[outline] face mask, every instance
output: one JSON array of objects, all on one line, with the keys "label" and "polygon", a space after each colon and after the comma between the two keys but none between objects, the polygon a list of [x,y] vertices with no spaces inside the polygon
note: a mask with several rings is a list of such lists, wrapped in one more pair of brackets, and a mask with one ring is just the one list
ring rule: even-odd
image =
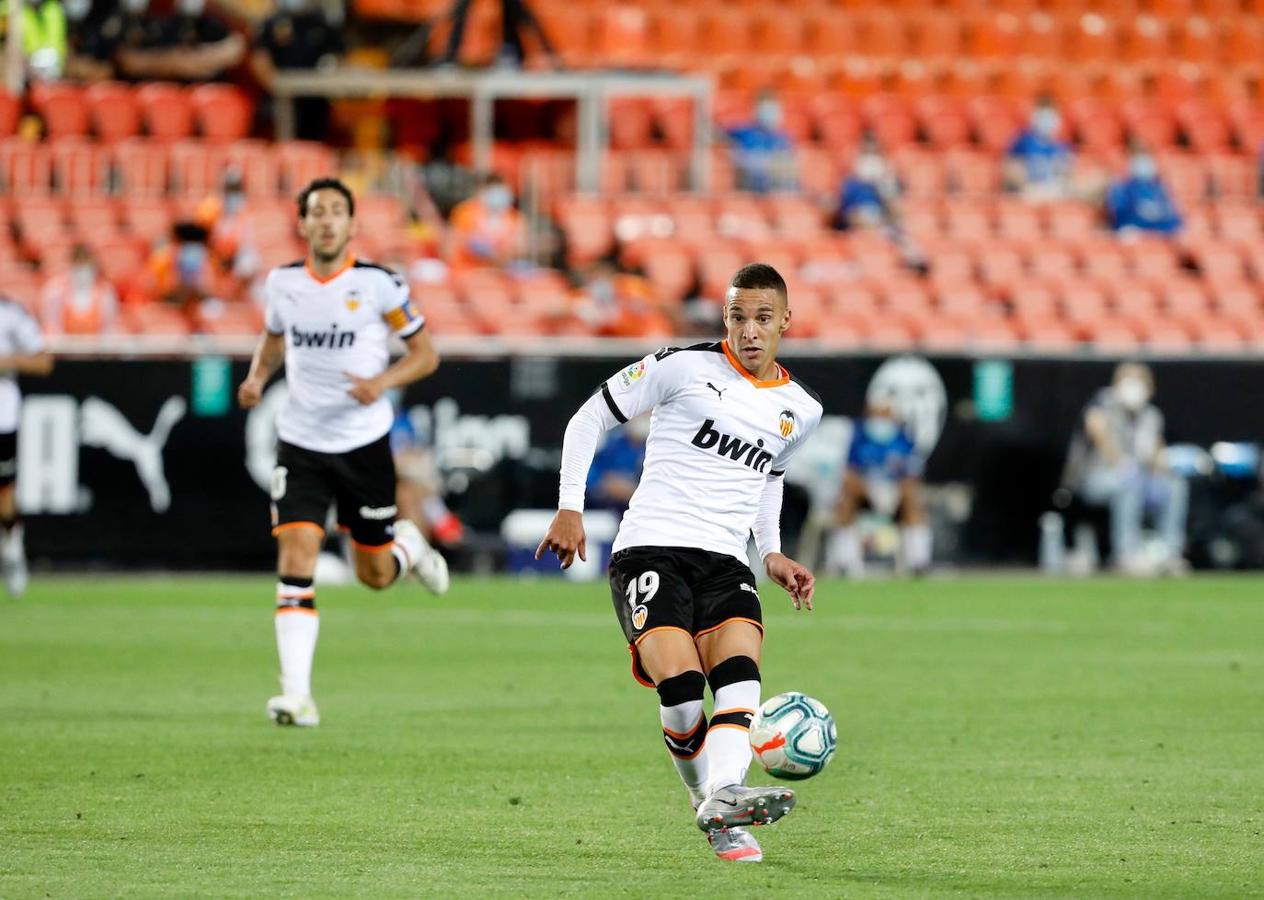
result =
[{"label": "face mask", "polygon": [[1131,175],[1135,178],[1143,180],[1151,180],[1155,178],[1157,174],[1157,166],[1152,156],[1142,154],[1132,157],[1129,168]]},{"label": "face mask", "polygon": [[1042,108],[1033,115],[1032,125],[1035,131],[1044,137],[1051,138],[1057,134],[1061,123],[1059,114],[1051,108]]},{"label": "face mask", "polygon": [[67,18],[74,21],[78,21],[86,18],[91,8],[91,0],[65,0],[63,5]]},{"label": "face mask", "polygon": [[863,154],[856,162],[856,174],[859,179],[868,182],[876,182],[882,179],[885,173],[885,164],[880,156],[872,154]]},{"label": "face mask", "polygon": [[499,185],[484,190],[483,199],[485,204],[490,210],[498,212],[504,211],[512,205],[513,199],[512,193],[507,186]]},{"label": "face mask", "polygon": [[1149,389],[1145,382],[1138,378],[1130,377],[1121,381],[1116,388],[1116,393],[1121,404],[1131,411],[1136,412],[1143,408],[1149,400]]},{"label": "face mask", "polygon": [[148,5],[148,0],[123,0],[123,7],[125,11],[133,15],[141,15],[146,12]]},{"label": "face mask", "polygon": [[872,417],[865,420],[863,427],[867,436],[874,441],[881,444],[889,443],[898,435],[899,429],[898,423],[887,417]]},{"label": "face mask", "polygon": [[76,288],[83,289],[90,287],[93,283],[95,279],[95,271],[94,266],[90,263],[83,263],[74,266],[71,271],[71,279],[72,283]]},{"label": "face mask", "polygon": [[206,258],[207,253],[205,245],[195,243],[180,244],[177,254],[177,268],[183,280],[192,280],[198,276]]},{"label": "face mask", "polygon": [[205,0],[177,0],[176,7],[179,13],[185,16],[192,17],[200,16],[203,12],[205,8]]},{"label": "face mask", "polygon": [[224,195],[224,211],[229,214],[234,214],[238,212],[243,208],[245,200],[243,194],[238,191],[232,191]]},{"label": "face mask", "polygon": [[762,126],[768,129],[775,129],[781,124],[781,109],[779,105],[776,101],[762,101],[757,105],[756,116],[757,122]]}]

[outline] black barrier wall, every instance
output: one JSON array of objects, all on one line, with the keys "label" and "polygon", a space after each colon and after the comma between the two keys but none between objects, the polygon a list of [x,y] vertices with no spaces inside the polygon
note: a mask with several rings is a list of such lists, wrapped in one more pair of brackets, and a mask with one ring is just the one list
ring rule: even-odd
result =
[{"label": "black barrier wall", "polygon": [[[29,553],[38,565],[267,569],[273,563],[266,488],[273,440],[268,408],[249,415],[235,408],[235,387],[245,373],[245,363],[203,358],[201,360],[61,361],[50,379],[25,380],[26,408],[19,442],[19,502],[24,505]],[[970,559],[989,563],[1035,559],[1036,520],[1057,483],[1066,444],[1085,401],[1111,377],[1113,361],[1015,359],[1004,370],[1012,406],[983,410],[976,404],[979,360],[945,357],[929,358],[943,385],[942,430],[927,465],[930,482],[966,482],[976,491],[964,548]],[[604,378],[620,368],[620,359],[447,359],[436,375],[406,393],[406,405],[420,409],[420,420],[435,442],[456,459],[467,450],[481,465],[499,458],[523,458],[539,450],[556,450],[569,415]],[[1258,361],[1156,361],[1157,402],[1167,417],[1169,439],[1207,445],[1218,440],[1264,440],[1264,367]],[[803,357],[785,361],[793,373],[821,394],[828,415],[856,415],[883,357]],[[550,461],[534,453],[544,483],[538,493],[550,497],[556,478]],[[270,391],[265,405],[274,409],[281,393]]]}]

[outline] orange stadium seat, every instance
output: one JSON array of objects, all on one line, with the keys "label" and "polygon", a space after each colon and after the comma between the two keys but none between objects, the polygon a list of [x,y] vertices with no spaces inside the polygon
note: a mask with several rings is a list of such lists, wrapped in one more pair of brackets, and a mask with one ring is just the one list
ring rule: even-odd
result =
[{"label": "orange stadium seat", "polygon": [[142,139],[130,139],[120,143],[113,149],[113,164],[123,195],[130,197],[159,197],[167,193],[169,168],[167,147]]},{"label": "orange stadium seat", "polygon": [[699,18],[695,52],[717,60],[729,59],[742,61],[753,48],[752,41],[751,14],[744,9],[731,7],[713,7],[703,12]]},{"label": "orange stadium seat", "polygon": [[161,303],[147,303],[125,307],[123,311],[123,320],[126,327],[134,333],[143,335],[166,336],[178,336],[190,334],[192,327],[191,322],[178,308]]},{"label": "orange stadium seat", "polygon": [[10,138],[0,143],[0,165],[5,191],[16,198],[44,196],[51,192],[52,176],[52,162],[48,147],[40,144],[34,144],[19,138]]},{"label": "orange stadium seat", "polygon": [[45,133],[50,140],[81,137],[87,134],[90,122],[89,109],[82,88],[71,84],[55,82],[38,82],[30,89],[30,98],[33,109],[43,118]]},{"label": "orange stadium seat", "polygon": [[171,145],[169,158],[174,191],[188,198],[200,199],[215,191],[220,185],[227,160],[227,152],[225,148],[196,141],[181,141]]},{"label": "orange stadium seat", "polygon": [[69,204],[67,208],[68,217],[73,231],[85,239],[114,239],[118,236],[120,217],[120,207],[116,199],[105,197],[87,197],[77,199]]},{"label": "orange stadium seat", "polygon": [[154,82],[142,86],[138,89],[137,98],[141,107],[143,120],[148,134],[154,139],[166,142],[180,141],[189,137],[193,133],[194,119],[194,110],[188,94],[182,87],[172,84]]},{"label": "orange stadium seat", "polygon": [[751,24],[754,46],[758,47],[760,56],[788,58],[801,54],[805,46],[805,23],[803,17],[790,10],[781,10],[757,13],[753,18]]},{"label": "orange stadium seat", "polygon": [[246,96],[237,88],[216,84],[204,84],[191,89],[190,100],[194,109],[201,134],[204,139],[211,142],[225,144],[241,140],[247,136],[250,130],[253,108]]},{"label": "orange stadium seat", "polygon": [[609,103],[608,113],[610,146],[617,150],[640,149],[649,146],[652,142],[653,119],[649,101],[638,98],[616,98]]},{"label": "orange stadium seat", "polygon": [[21,110],[22,104],[21,99],[5,90],[0,89],[0,139],[7,138],[15,133],[21,117]]},{"label": "orange stadium seat", "polygon": [[651,58],[650,45],[650,20],[645,10],[630,3],[613,3],[598,10],[593,27],[593,50],[605,66],[616,68],[639,68],[648,64]]},{"label": "orange stadium seat", "polygon": [[78,196],[104,192],[108,180],[110,156],[105,147],[85,140],[67,138],[52,144],[51,149],[53,179],[58,192],[65,196]]},{"label": "orange stadium seat", "polygon": [[90,112],[94,132],[101,141],[112,144],[135,137],[141,131],[141,108],[134,88],[129,85],[115,82],[102,82],[89,86],[84,93]]},{"label": "orange stadium seat", "polygon": [[172,224],[172,215],[169,203],[165,199],[144,197],[128,193],[123,202],[123,219],[132,235],[151,243],[170,235]]},{"label": "orange stadium seat", "polygon": [[659,65],[669,68],[683,68],[696,63],[698,16],[694,10],[670,7],[651,11],[648,34],[651,52]]},{"label": "orange stadium seat", "polygon": [[282,179],[286,193],[296,195],[302,188],[315,179],[337,175],[337,160],[333,151],[327,146],[318,142],[291,141],[275,144],[276,159],[281,168]]},{"label": "orange stadium seat", "polygon": [[836,10],[823,8],[806,11],[804,27],[804,50],[816,58],[837,56],[857,49],[857,41],[854,24],[852,17]]}]

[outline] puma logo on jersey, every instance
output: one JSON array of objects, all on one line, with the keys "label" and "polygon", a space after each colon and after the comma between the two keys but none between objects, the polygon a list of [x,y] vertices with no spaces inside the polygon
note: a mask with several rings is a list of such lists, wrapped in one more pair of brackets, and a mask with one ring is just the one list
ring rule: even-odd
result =
[{"label": "puma logo on jersey", "polygon": [[706,385],[707,387],[716,392],[718,398],[722,400],[723,392],[727,389],[720,389],[714,386],[711,382],[707,382]]},{"label": "puma logo on jersey", "polygon": [[307,331],[291,325],[291,339],[293,346],[338,349],[354,346],[356,336],[354,331],[340,331],[334,323],[329,331]]},{"label": "puma logo on jersey", "polygon": [[707,418],[691,441],[693,445],[704,450],[713,450],[719,455],[730,459],[758,472],[766,472],[773,458],[773,454],[763,449],[765,443],[761,438],[752,444],[736,437],[725,434],[715,429],[715,421]]}]

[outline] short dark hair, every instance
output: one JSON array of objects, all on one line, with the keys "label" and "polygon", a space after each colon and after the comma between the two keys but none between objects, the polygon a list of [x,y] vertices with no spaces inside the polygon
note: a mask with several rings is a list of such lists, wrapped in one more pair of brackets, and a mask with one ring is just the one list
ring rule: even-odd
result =
[{"label": "short dark hair", "polygon": [[300,192],[297,198],[299,219],[306,217],[308,198],[316,191],[327,189],[338,191],[346,200],[349,215],[353,217],[355,213],[355,201],[351,190],[337,178],[327,177],[313,180]]},{"label": "short dark hair", "polygon": [[742,289],[774,289],[782,299],[788,303],[788,290],[784,279],[774,267],[763,263],[753,263],[744,266],[736,272],[730,282],[731,287]]}]

